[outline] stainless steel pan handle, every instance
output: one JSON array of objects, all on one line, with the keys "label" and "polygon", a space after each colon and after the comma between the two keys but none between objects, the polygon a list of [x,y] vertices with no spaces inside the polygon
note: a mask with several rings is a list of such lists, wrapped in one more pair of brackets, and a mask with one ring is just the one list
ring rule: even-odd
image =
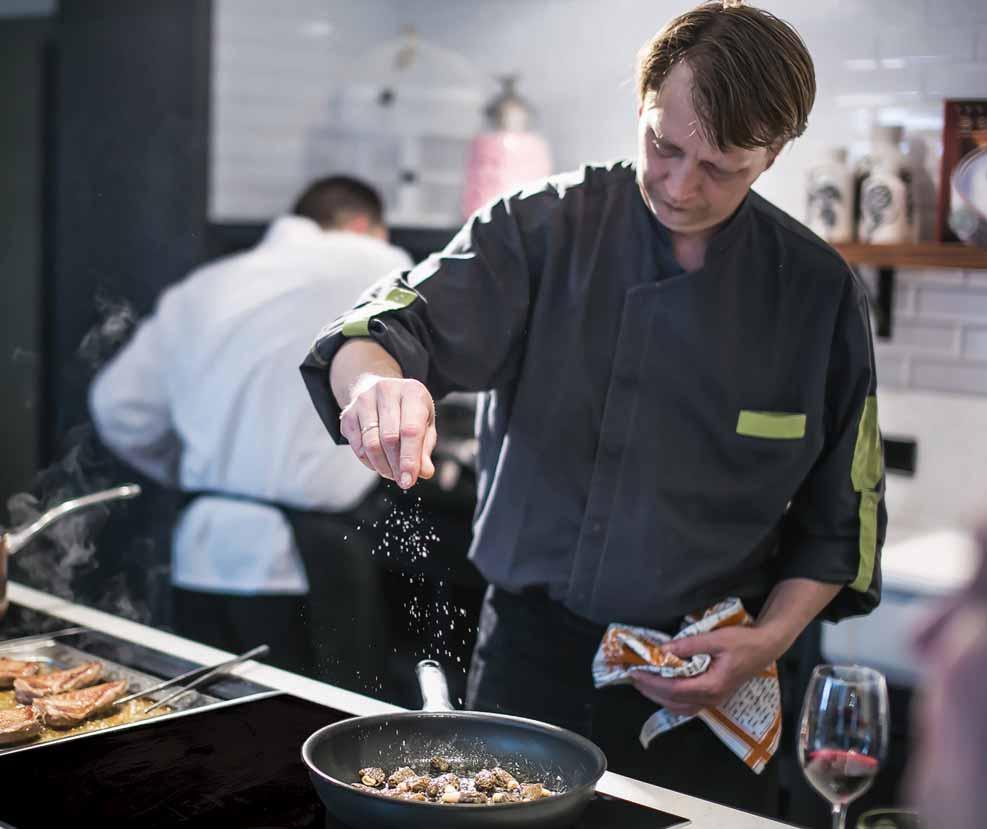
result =
[{"label": "stainless steel pan handle", "polygon": [[130,484],[69,500],[49,510],[28,526],[10,532],[3,536],[8,555],[14,554],[54,522],[74,512],[110,501],[133,498],[141,494],[141,487],[136,484]]},{"label": "stainless steel pan handle", "polygon": [[447,681],[441,665],[436,660],[421,660],[416,667],[416,672],[423,701],[422,710],[428,712],[446,712],[455,710],[450,701]]}]

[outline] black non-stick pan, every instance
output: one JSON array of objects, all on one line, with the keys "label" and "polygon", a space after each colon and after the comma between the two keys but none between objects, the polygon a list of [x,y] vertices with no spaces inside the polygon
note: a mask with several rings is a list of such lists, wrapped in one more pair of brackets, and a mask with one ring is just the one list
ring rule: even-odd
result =
[{"label": "black non-stick pan", "polygon": [[[573,825],[592,797],[596,784],[606,769],[606,757],[596,745],[579,735],[545,723],[506,715],[455,711],[450,704],[444,673],[438,663],[427,659],[419,664],[417,670],[423,698],[423,711],[356,717],[330,725],[312,734],[303,745],[302,756],[321,799],[331,814],[352,827],[391,827],[437,829],[448,827],[561,827]],[[492,805],[470,804],[444,804],[399,800],[354,788],[360,768],[380,767],[389,772],[405,765],[425,774],[430,758],[438,754],[454,761],[456,770],[474,771],[500,765],[522,782],[540,782],[558,795],[533,801]]]}]

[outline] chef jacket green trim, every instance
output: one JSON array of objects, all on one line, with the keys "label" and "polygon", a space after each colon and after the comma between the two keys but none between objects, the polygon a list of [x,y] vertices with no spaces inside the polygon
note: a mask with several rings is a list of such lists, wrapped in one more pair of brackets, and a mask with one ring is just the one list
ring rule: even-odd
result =
[{"label": "chef jacket green trim", "polygon": [[863,592],[868,590],[872,580],[876,556],[878,507],[882,494],[874,489],[879,485],[884,472],[884,462],[878,423],[876,395],[867,396],[859,423],[851,470],[851,480],[855,491],[861,494],[859,513],[860,530],[859,549],[860,556],[857,576],[850,586],[854,591]]},{"label": "chef jacket green trim", "polygon": [[800,439],[805,437],[806,415],[797,413],[740,410],[736,430],[737,434],[753,437],[773,439]]},{"label": "chef jacket green trim", "polygon": [[355,309],[344,317],[341,332],[344,337],[369,336],[369,323],[375,316],[390,311],[400,310],[408,306],[418,298],[418,294],[414,291],[394,286],[385,296],[376,298],[365,304]]}]

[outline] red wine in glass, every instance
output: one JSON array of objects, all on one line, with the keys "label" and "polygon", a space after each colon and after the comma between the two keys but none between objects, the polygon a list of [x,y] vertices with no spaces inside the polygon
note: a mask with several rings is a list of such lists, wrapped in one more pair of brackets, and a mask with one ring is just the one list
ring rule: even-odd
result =
[{"label": "red wine in glass", "polygon": [[847,804],[861,795],[868,789],[876,776],[880,764],[876,758],[853,751],[844,751],[836,749],[821,749],[810,753],[804,772],[812,785],[832,803]]},{"label": "red wine in glass", "polygon": [[800,763],[809,782],[832,806],[833,829],[844,829],[847,805],[869,788],[878,772],[887,750],[889,722],[887,685],[883,675],[871,669],[858,666],[838,666],[822,665],[815,668],[807,688],[801,714],[797,748]]}]

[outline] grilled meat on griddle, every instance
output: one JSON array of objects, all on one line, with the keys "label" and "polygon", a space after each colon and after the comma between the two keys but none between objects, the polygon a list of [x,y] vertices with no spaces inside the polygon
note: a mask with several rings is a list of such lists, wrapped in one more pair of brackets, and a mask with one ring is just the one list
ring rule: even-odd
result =
[{"label": "grilled meat on griddle", "polygon": [[30,704],[34,699],[68,692],[92,685],[102,677],[102,664],[94,661],[86,663],[67,669],[15,679],[14,684],[16,701],[23,704]]},{"label": "grilled meat on griddle", "polygon": [[11,688],[16,678],[32,676],[38,673],[41,668],[41,663],[34,661],[24,661],[0,657],[0,688]]},{"label": "grilled meat on griddle", "polygon": [[10,709],[0,710],[0,746],[10,745],[25,741],[39,734],[42,729],[42,724],[39,720],[36,713],[31,707],[26,706]]},{"label": "grilled meat on griddle", "polygon": [[128,684],[128,680],[118,680],[56,695],[35,699],[32,705],[46,726],[57,728],[67,728],[78,724],[89,717],[107,710],[114,702],[125,694]]}]

